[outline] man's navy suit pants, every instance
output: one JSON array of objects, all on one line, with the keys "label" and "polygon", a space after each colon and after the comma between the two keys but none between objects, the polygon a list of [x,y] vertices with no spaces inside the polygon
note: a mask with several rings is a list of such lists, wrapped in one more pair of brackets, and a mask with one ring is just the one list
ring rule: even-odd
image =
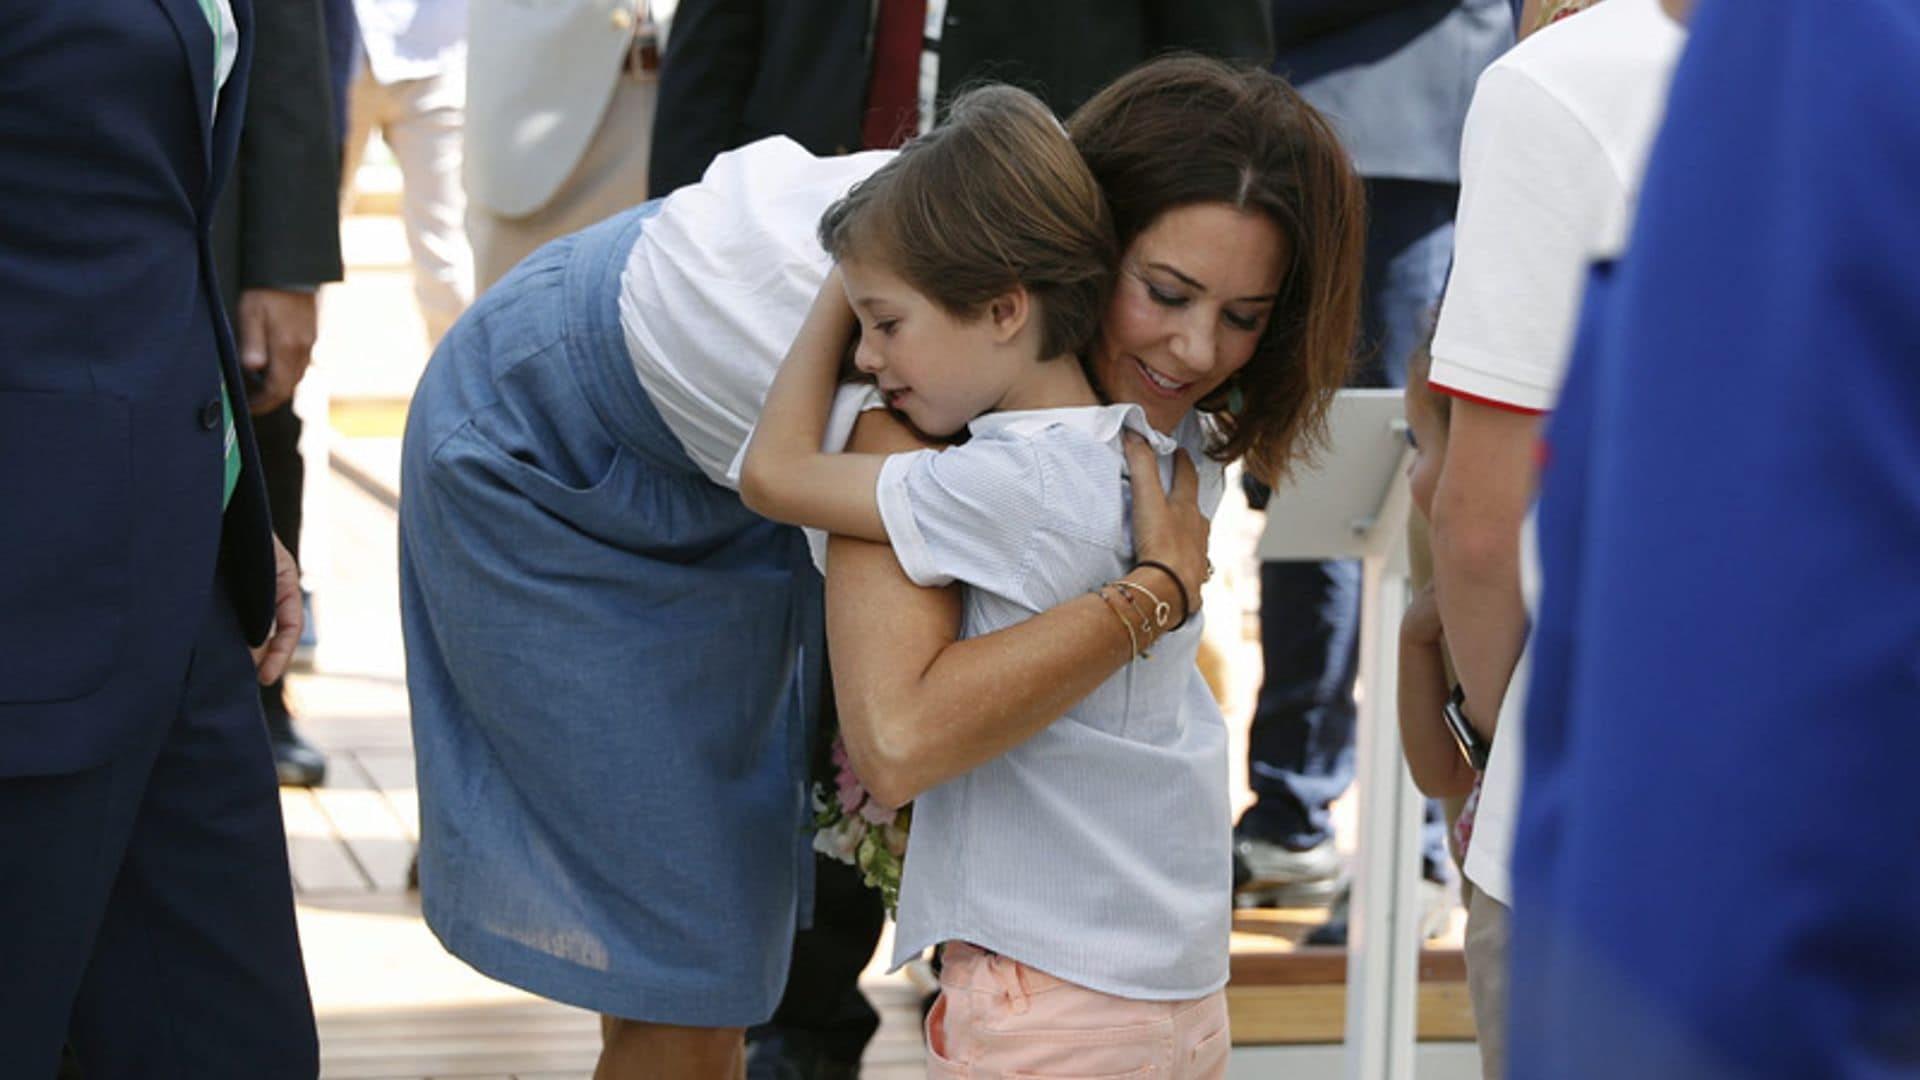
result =
[{"label": "man's navy suit pants", "polygon": [[166,691],[178,704],[116,758],[97,768],[65,775],[0,778],[0,1080],[48,1080],[56,1074],[63,1042],[72,1042],[88,1080],[123,1078],[313,1078],[317,1073],[317,1040],[293,915],[292,891],[274,769],[262,722],[254,672],[233,603],[222,585],[214,587],[182,682]]}]

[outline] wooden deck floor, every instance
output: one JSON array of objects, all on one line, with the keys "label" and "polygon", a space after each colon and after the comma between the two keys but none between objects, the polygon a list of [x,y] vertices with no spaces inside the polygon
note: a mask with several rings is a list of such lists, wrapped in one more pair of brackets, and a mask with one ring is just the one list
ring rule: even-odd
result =
[{"label": "wooden deck floor", "polygon": [[[417,832],[418,810],[402,689],[392,678],[309,674],[293,679],[305,734],[330,754],[329,782],[315,790],[281,790],[306,956],[321,1032],[322,1076],[334,1080],[411,1080],[465,1078],[579,1078],[590,1074],[600,1043],[593,1015],[525,994],[475,973],[446,953],[421,922],[417,898],[404,889]],[[1320,917],[1316,911],[1246,911],[1235,916],[1235,984],[1230,990],[1237,1044],[1337,1041],[1344,1017],[1344,954],[1334,950],[1298,950],[1296,942]],[[863,1075],[883,1080],[923,1076],[916,989],[903,977],[883,974],[876,964],[862,984],[883,1015],[883,1029],[869,1048]],[[1466,1039],[1472,1034],[1459,965],[1456,932],[1429,953],[1420,1029],[1425,1038]]]}]

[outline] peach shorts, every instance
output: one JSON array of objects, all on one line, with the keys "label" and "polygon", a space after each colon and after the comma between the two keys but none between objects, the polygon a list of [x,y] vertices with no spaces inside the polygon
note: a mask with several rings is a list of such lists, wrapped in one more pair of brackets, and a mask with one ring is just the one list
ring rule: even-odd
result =
[{"label": "peach shorts", "polygon": [[960,942],[949,942],[944,953],[940,994],[926,1021],[928,1076],[934,1080],[1039,1080],[1043,1078],[1171,1080],[1224,1077],[1230,1045],[1224,990],[1193,1001],[1156,1001],[1121,998],[1069,983],[997,954]]}]

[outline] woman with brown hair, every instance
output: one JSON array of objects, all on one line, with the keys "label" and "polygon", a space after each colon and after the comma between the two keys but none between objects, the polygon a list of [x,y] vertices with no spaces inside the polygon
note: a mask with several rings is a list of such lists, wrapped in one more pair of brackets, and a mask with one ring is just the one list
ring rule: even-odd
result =
[{"label": "woman with brown hair", "polygon": [[[421,784],[423,911],[449,949],[490,975],[612,1016],[602,1076],[631,1061],[654,1076],[722,1076],[739,1067],[739,1027],[766,1017],[780,991],[807,861],[803,752],[821,691],[821,597],[799,533],[746,511],[727,474],[828,266],[812,230],[823,208],[889,159],[884,153],[818,160],[777,138],[723,156],[698,184],[547,247],[480,300],[435,353],[408,419],[401,518],[403,609]],[[1133,404],[1162,435],[1189,425],[1210,457],[1278,473],[1311,443],[1352,350],[1363,212],[1359,187],[1327,126],[1278,79],[1199,60],[1173,58],[1129,74],[1077,113],[1069,131],[1107,197],[1123,256],[1085,364],[1108,401]],[[913,586],[883,545],[836,541],[829,584],[838,708],[868,782],[895,795],[925,790],[1030,739],[1152,646],[1173,622],[1123,630],[1107,600],[1080,596],[1004,630],[958,642],[957,590]],[[1159,594],[1199,594],[1208,527],[1185,482],[1168,499],[1157,484],[1134,484],[1132,569],[1114,578]],[[1220,913],[1196,934],[1218,966],[1190,987],[1210,994],[1225,977],[1229,826],[1221,800],[1217,841],[1190,853],[1183,873]],[[857,418],[856,449],[918,446],[901,422],[874,411]],[[1161,722],[1225,732],[1184,692]],[[1226,1048],[1223,1014],[1205,1049]]]},{"label": "woman with brown hair", "polygon": [[[1211,514],[1223,489],[1219,459],[1254,455],[1268,471],[1289,458],[1345,370],[1342,353],[1316,354],[1317,334],[1340,320],[1343,163],[1311,112],[1268,109],[1245,82],[1174,64],[1120,82],[1112,100],[1189,101],[1210,90],[1222,115],[1266,116],[1272,127],[1242,142],[1225,126],[1174,170],[1154,148],[1173,136],[1173,117],[1129,112],[1126,131],[1108,130],[1096,102],[1075,126],[1119,182],[1104,190],[1044,107],[1020,91],[990,86],[955,101],[948,126],[909,146],[824,215],[821,239],[838,263],[769,394],[742,473],[742,498],[767,517],[882,542],[916,585],[964,584],[958,637],[983,637],[1084,597],[1110,609],[1109,637],[1137,658],[1041,728],[978,727],[978,703],[952,708],[933,656],[904,659],[931,678],[872,684],[869,659],[899,672],[900,655],[853,660],[840,681],[854,764],[883,803],[917,799],[900,893],[895,965],[943,944],[943,991],[927,1022],[934,1075],[1118,1075],[1149,1068],[1171,1077],[1219,1075],[1227,1058],[1228,802],[1225,723],[1196,666],[1198,582],[1157,560],[1135,561],[1125,493],[1155,498],[1165,469],[1178,491],[1196,475],[1201,510]],[[875,379],[892,412],[932,435],[969,427],[964,446],[889,455],[819,452],[839,362],[857,319],[856,367]],[[1103,310],[1098,298],[1113,265],[1109,203],[1137,232],[1120,293]],[[1202,288],[1221,299],[1220,311],[1168,319]],[[829,644],[839,649],[848,629],[830,617]],[[1218,403],[1211,420],[1192,405]],[[1104,402],[1094,383],[1118,389]]]},{"label": "woman with brown hair", "polygon": [[[1225,723],[1193,662],[1197,624],[1113,618],[1167,585],[1150,564],[1157,522],[1136,517],[1133,543],[1113,534],[1075,598],[986,636],[955,641],[956,627],[995,623],[986,597],[913,585],[930,560],[901,548],[835,537],[828,557],[828,626],[841,724],[857,772],[882,799],[919,798],[903,887],[895,963],[935,941],[946,941],[942,994],[927,1025],[930,1076],[1158,1068],[1167,1076],[1219,1076],[1229,1047],[1224,1006],[1231,882]],[[1203,452],[1197,487],[1205,514],[1218,503],[1221,464],[1239,458],[1268,479],[1286,471],[1316,440],[1327,405],[1346,377],[1355,325],[1363,217],[1358,184],[1324,121],[1278,79],[1197,59],[1170,59],[1136,69],[1074,114],[1068,131],[1107,198],[1122,250],[1117,285],[1083,360],[1105,400],[1139,410],[1156,440]],[[1042,484],[1028,499],[983,488],[976,498],[1004,521],[979,535],[998,538],[1007,577],[1039,596],[1058,586],[1059,541],[1019,542],[1030,501],[1078,521],[1083,538],[1120,514],[1120,486]],[[886,451],[918,444],[892,413],[863,414],[849,448]],[[1156,505],[1154,457],[1138,444],[1128,452],[1136,508]],[[1179,576],[1173,616],[1199,591],[1199,578]],[[1193,506],[1176,497],[1174,510],[1194,520]],[[993,424],[1031,424],[1047,411]]]}]

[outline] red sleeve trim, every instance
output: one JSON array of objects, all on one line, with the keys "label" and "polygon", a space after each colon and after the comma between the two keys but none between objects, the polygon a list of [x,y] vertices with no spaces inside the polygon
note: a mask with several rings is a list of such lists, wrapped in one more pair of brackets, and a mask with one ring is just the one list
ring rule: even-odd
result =
[{"label": "red sleeve trim", "polygon": [[1447,386],[1430,378],[1428,384],[1431,389],[1448,396],[1505,411],[1528,416],[1542,416],[1547,414],[1548,410],[1530,408],[1477,395]]}]

